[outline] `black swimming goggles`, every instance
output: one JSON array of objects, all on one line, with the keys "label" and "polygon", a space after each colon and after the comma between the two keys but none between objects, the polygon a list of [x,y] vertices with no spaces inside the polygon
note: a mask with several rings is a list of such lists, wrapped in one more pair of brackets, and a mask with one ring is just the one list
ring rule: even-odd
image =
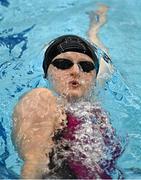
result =
[{"label": "black swimming goggles", "polygon": [[[52,65],[59,69],[63,70],[70,69],[75,63],[72,61],[68,59],[62,58],[58,58],[51,62]],[[82,71],[85,72],[89,73],[91,71],[95,69],[95,67],[94,63],[93,63],[89,61],[79,61],[77,64]]]}]

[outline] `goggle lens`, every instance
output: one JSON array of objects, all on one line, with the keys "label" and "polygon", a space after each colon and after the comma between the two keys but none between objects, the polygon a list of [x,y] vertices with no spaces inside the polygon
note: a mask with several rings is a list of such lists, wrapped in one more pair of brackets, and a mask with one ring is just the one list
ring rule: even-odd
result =
[{"label": "goggle lens", "polygon": [[[74,64],[74,62],[68,59],[59,58],[57,59],[56,59],[52,62],[50,63],[53,65],[57,68],[63,70],[70,69]],[[95,67],[94,63],[93,63],[89,61],[80,61],[77,63],[79,66],[84,71],[82,72],[86,72],[88,73],[93,70],[95,69]]]}]

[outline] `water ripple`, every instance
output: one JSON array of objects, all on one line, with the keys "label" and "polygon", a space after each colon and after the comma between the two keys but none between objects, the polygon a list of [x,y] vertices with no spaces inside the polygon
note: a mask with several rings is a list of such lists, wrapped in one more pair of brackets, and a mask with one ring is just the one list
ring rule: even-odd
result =
[{"label": "water ripple", "polygon": [[[15,46],[21,43],[22,42],[24,43],[22,44],[20,53],[18,57],[19,59],[23,54],[23,53],[27,48],[28,39],[26,35],[25,37],[26,34],[34,28],[35,24],[30,27],[26,29],[21,32],[17,33],[14,33],[10,35],[4,36],[0,36],[0,46],[5,46],[9,49],[9,53],[10,55]],[[13,31],[13,28],[9,28],[11,29],[6,30],[8,29],[4,30],[1,34],[0,32],[0,35],[4,33],[8,34],[9,32]]]},{"label": "water ripple", "polygon": [[4,164],[5,164],[5,160],[8,158],[9,154],[7,147],[7,140],[6,142],[7,138],[7,137],[5,129],[2,124],[3,118],[1,118],[2,120],[0,122],[0,130],[1,128],[0,134],[1,140],[0,141],[2,146],[3,143],[3,148],[4,146],[3,150],[4,151],[0,153],[0,162]]},{"label": "water ripple", "polygon": [[0,4],[3,6],[7,7],[11,4],[6,0],[0,0]]}]

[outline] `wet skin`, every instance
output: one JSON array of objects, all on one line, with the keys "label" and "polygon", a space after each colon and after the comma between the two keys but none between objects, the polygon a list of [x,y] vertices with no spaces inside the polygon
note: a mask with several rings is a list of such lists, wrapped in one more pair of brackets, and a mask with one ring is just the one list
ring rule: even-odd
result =
[{"label": "wet skin", "polygon": [[[21,173],[21,178],[41,178],[44,173],[49,171],[48,167],[49,159],[49,153],[54,145],[52,138],[56,130],[63,128],[61,124],[66,118],[65,112],[63,107],[59,105],[56,97],[52,93],[49,89],[45,88],[37,88],[32,90],[23,97],[17,104],[14,110],[13,117],[13,140],[14,144],[16,144],[19,154],[24,161],[24,164]],[[52,65],[49,66],[48,73],[48,78],[51,79],[55,92],[61,96],[67,101],[74,99],[79,99],[85,96],[89,91],[91,86],[96,78],[96,71],[94,70],[88,73],[83,72],[76,63],[80,61],[93,61],[90,57],[84,54],[73,52],[67,52],[59,55],[54,58],[66,58],[72,60],[75,64],[71,68],[66,70],[62,70],[58,69]]]},{"label": "wet skin", "polygon": [[96,71],[95,69],[87,73],[82,71],[77,64],[80,61],[88,61],[94,63],[92,59],[88,56],[84,54],[76,52],[66,52],[61,54],[60,54],[53,59],[53,61],[56,60],[54,59],[63,58],[71,60],[74,64],[70,69],[62,70],[57,68],[51,64],[49,67],[48,72],[49,78],[51,77],[52,84],[55,91],[56,92],[60,95],[65,97],[67,99],[75,99],[83,97],[87,94],[91,87],[95,82],[96,76]]}]

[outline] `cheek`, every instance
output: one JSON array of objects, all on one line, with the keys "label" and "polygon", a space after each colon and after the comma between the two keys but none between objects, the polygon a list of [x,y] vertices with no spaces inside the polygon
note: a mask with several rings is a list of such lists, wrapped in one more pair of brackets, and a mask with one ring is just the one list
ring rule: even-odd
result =
[{"label": "cheek", "polygon": [[85,83],[84,82],[84,86],[83,86],[85,90],[89,90],[88,89],[92,87],[90,86],[95,86],[95,83],[96,79],[94,75],[88,75],[90,76],[86,76],[83,78]]},{"label": "cheek", "polygon": [[95,81],[96,77],[95,74],[91,74],[87,75],[84,77],[86,84],[91,84]]},{"label": "cheek", "polygon": [[60,72],[54,72],[52,75],[52,79],[51,80],[53,87],[55,90],[56,91],[60,93],[62,91],[67,88],[67,82],[66,84],[67,80],[67,74],[66,76],[63,72],[63,74]]},{"label": "cheek", "polygon": [[61,72],[59,72],[55,74],[54,79],[57,85],[58,84],[63,84],[61,85],[65,84],[63,85],[67,84],[65,83],[67,80],[68,79],[66,74]]}]

